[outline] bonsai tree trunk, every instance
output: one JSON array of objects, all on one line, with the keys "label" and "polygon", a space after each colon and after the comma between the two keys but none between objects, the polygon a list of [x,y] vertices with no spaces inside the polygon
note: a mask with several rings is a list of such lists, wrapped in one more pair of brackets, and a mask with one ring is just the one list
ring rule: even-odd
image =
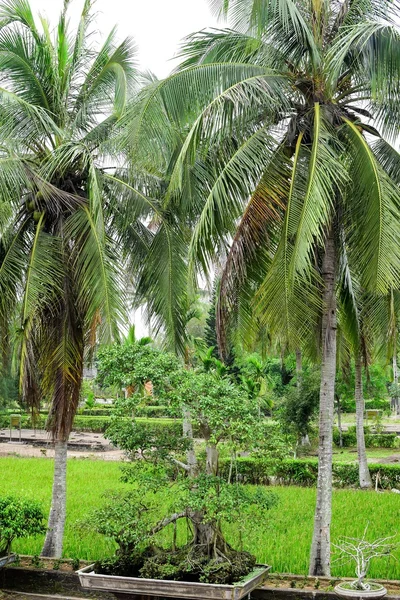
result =
[{"label": "bonsai tree trunk", "polygon": [[43,548],[41,554],[42,556],[60,558],[62,554],[62,550],[64,530],[66,514],[66,479],[67,457],[67,440],[56,440],[55,445],[55,461],[51,508],[48,523],[48,528]]},{"label": "bonsai tree trunk", "polygon": [[215,444],[211,444],[207,442],[206,449],[206,473],[209,475],[217,475],[218,469],[218,452],[217,448]]},{"label": "bonsai tree trunk", "polygon": [[337,323],[335,290],[336,276],[335,272],[336,262],[335,244],[332,226],[326,241],[326,245],[322,268],[322,274],[324,286],[323,297],[322,336],[322,353],[320,399],[319,434],[319,458],[317,488],[317,497],[314,521],[314,527],[310,558],[310,564],[309,575],[314,576],[330,576],[330,534],[332,487],[332,437],[334,406],[336,363],[336,335]]},{"label": "bonsai tree trunk", "polygon": [[[193,543],[202,547],[204,552],[210,557],[215,555],[220,541],[224,542],[217,523],[215,520],[208,521],[204,522],[204,515],[203,511],[195,511],[189,516],[193,524],[194,532]],[[208,435],[208,431],[205,437],[206,437],[206,475],[217,475],[218,471],[218,450],[216,445],[209,442]]]},{"label": "bonsai tree trunk", "polygon": [[356,426],[357,448],[359,467],[359,481],[361,489],[367,489],[372,488],[372,482],[368,467],[365,444],[364,429],[364,412],[365,406],[363,394],[362,373],[362,365],[360,353],[357,353],[355,359],[355,391],[356,413]]}]

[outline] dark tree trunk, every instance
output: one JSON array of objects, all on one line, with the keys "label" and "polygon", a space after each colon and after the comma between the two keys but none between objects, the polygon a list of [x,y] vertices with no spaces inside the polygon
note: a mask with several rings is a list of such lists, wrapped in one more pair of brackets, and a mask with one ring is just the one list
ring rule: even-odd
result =
[{"label": "dark tree trunk", "polygon": [[322,332],[322,353],[320,399],[319,434],[319,460],[317,486],[317,499],[315,512],[313,536],[310,557],[310,564],[309,575],[314,576],[330,576],[330,534],[332,491],[332,438],[334,407],[336,364],[336,335],[337,323],[335,290],[336,276],[336,258],[333,228],[332,227],[327,237],[322,269],[322,274],[324,286],[323,297]]}]

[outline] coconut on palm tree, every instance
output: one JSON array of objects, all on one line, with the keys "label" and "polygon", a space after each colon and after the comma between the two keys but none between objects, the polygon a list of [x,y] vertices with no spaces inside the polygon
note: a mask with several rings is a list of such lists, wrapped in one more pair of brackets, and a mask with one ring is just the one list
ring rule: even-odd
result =
[{"label": "coconut on palm tree", "polygon": [[20,325],[17,340],[19,354],[21,395],[28,406],[36,409],[43,398],[50,404],[47,426],[55,442],[55,471],[49,527],[42,553],[46,556],[61,556],[65,517],[67,441],[78,405],[84,360],[99,340],[110,340],[118,336],[118,323],[123,306],[122,268],[124,259],[122,249],[130,247],[139,261],[145,247],[137,217],[146,202],[140,193],[127,184],[124,170],[118,168],[117,130],[129,93],[135,83],[134,47],[130,38],[116,45],[114,30],[96,52],[90,42],[92,0],[85,0],[78,28],[74,34],[70,31],[67,18],[68,0],[66,0],[55,33],[45,19],[35,20],[27,0],[6,0],[0,4],[0,160],[1,218],[0,305],[1,322],[10,320],[17,310]]},{"label": "coconut on palm tree", "polygon": [[218,316],[219,344],[224,353],[230,326],[239,315],[241,323],[250,323],[255,313],[291,347],[321,353],[319,474],[310,570],[312,575],[330,575],[330,537],[332,474],[332,434],[336,361],[337,310],[345,310],[339,290],[356,276],[362,290],[379,295],[399,286],[400,228],[398,217],[400,198],[395,173],[399,173],[400,158],[389,143],[396,131],[400,116],[400,35],[395,23],[396,1],[384,0],[323,1],[307,0],[213,0],[212,5],[219,14],[230,17],[231,29],[200,32],[187,39],[182,49],[183,63],[167,80],[155,84],[136,105],[131,115],[130,143],[137,159],[161,164],[160,150],[167,120],[175,125],[167,130],[187,132],[170,177],[164,204],[172,209],[184,197],[188,213],[195,215],[189,266],[209,271],[211,264],[226,255],[221,280]]}]

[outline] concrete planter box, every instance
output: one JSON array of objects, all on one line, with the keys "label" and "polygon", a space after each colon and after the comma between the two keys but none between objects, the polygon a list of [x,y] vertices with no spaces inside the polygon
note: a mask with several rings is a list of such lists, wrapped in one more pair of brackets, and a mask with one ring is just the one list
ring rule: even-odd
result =
[{"label": "concrete planter box", "polygon": [[16,555],[14,554],[10,554],[10,555],[2,557],[0,557],[0,568],[2,568],[11,563],[15,562],[16,558]]},{"label": "concrete planter box", "polygon": [[113,593],[117,595],[148,596],[206,600],[239,600],[261,585],[266,578],[270,567],[265,565],[259,565],[245,578],[236,584],[230,585],[186,582],[182,581],[148,579],[97,574],[93,571],[94,564],[77,571],[82,588]]}]

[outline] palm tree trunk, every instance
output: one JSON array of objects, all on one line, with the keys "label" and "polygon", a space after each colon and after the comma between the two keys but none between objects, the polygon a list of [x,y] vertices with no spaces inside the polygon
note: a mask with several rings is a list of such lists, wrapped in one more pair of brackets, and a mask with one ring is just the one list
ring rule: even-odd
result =
[{"label": "palm tree trunk", "polygon": [[41,555],[47,557],[61,558],[62,552],[63,538],[66,514],[66,479],[67,457],[67,440],[60,440],[55,442],[55,464],[51,508],[48,523],[48,529]]},{"label": "palm tree trunk", "polygon": [[336,404],[337,412],[338,425],[339,435],[339,447],[342,448],[343,446],[343,435],[341,419],[341,405],[340,398],[341,397],[337,396],[337,406]]},{"label": "palm tree trunk", "polygon": [[393,370],[393,382],[395,387],[396,393],[395,398],[393,404],[393,409],[397,416],[399,413],[399,408],[400,410],[399,404],[398,391],[397,393],[398,387],[398,376],[397,359],[397,355],[396,340],[395,342],[395,346],[393,354],[392,362]]},{"label": "palm tree trunk", "polygon": [[190,410],[184,406],[183,413],[183,436],[190,440],[190,446],[187,451],[187,464],[189,468],[188,472],[190,477],[195,477],[197,472],[197,460],[194,448],[193,430],[192,426]]},{"label": "palm tree trunk", "polygon": [[335,289],[336,275],[335,270],[336,260],[333,227],[327,236],[322,272],[324,285],[323,298],[322,333],[322,353],[320,399],[319,434],[319,460],[317,486],[317,497],[314,521],[314,528],[310,558],[310,567],[309,572],[311,576],[330,576],[330,534],[332,487],[332,457],[334,401],[336,366],[336,336],[337,322]]},{"label": "palm tree trunk", "polygon": [[364,412],[365,406],[363,394],[362,373],[362,364],[360,355],[358,352],[355,358],[355,391],[356,413],[356,426],[357,448],[359,467],[359,479],[360,487],[364,489],[372,488],[372,482],[368,467],[365,444],[364,429]]},{"label": "palm tree trunk", "polygon": [[298,387],[300,387],[301,382],[302,370],[302,354],[301,349],[297,348],[295,352],[296,358],[296,378],[297,376],[296,385]]},{"label": "palm tree trunk", "polygon": [[[296,387],[299,389],[301,385],[302,375],[302,352],[300,348],[296,348],[295,352],[296,360]],[[306,447],[311,445],[308,433],[301,436],[301,446]],[[296,450],[295,453],[296,455]]]}]

